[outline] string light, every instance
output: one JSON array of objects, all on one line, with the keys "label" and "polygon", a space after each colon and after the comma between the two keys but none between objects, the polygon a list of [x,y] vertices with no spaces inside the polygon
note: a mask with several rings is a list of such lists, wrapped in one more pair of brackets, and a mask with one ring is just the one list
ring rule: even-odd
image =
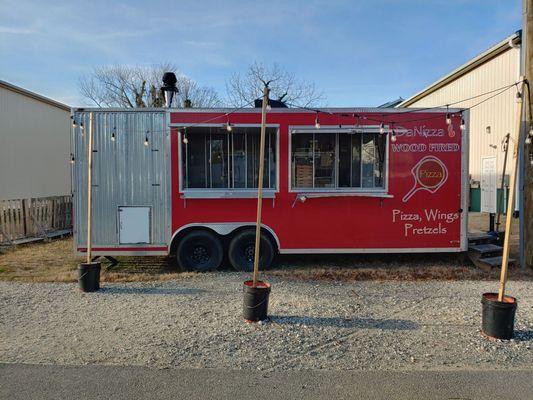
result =
[{"label": "string light", "polygon": [[75,159],[73,154],[71,152],[71,156],[70,163],[73,164],[75,163]]},{"label": "string light", "polygon": [[529,131],[528,134],[525,139],[525,144],[529,144],[528,145],[532,143],[533,131],[533,126],[531,126]]},{"label": "string light", "polygon": [[317,111],[315,119],[315,127],[316,129],[320,129],[321,125],[320,124],[319,118],[319,114]]},{"label": "string light", "polygon": [[116,133],[116,127],[114,127],[113,130],[111,137],[111,141],[114,142],[115,142],[116,138],[115,131]]},{"label": "string light", "polygon": [[449,113],[447,113],[446,116],[446,124],[449,125],[451,124],[451,117]]},{"label": "string light", "polygon": [[149,145],[149,141],[148,136],[149,131],[146,131],[146,135],[144,143],[144,146],[148,146]]},{"label": "string light", "polygon": [[82,121],[80,124],[80,130],[82,137],[84,134],[84,125]]},{"label": "string light", "polygon": [[75,119],[73,117],[72,127],[75,129],[77,127],[77,123]]},{"label": "string light", "polygon": [[462,117],[461,122],[460,128],[463,132],[466,128],[466,126],[465,121]]},{"label": "string light", "polygon": [[186,129],[184,129],[183,143],[186,144],[188,144],[189,143],[186,132]]},{"label": "string light", "polygon": [[391,142],[396,142],[397,139],[395,129],[394,131],[394,127],[392,127],[390,138]]},{"label": "string light", "polygon": [[385,130],[384,123],[382,122],[381,121],[379,131],[380,135],[383,135]]}]

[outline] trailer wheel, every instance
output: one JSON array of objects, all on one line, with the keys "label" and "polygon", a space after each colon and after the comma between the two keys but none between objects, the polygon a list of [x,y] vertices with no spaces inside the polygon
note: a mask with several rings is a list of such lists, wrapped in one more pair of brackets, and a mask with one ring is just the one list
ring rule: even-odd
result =
[{"label": "trailer wheel", "polygon": [[222,243],[216,235],[207,231],[193,231],[181,239],[177,248],[177,260],[179,265],[186,270],[191,271],[198,271],[202,272],[215,269],[219,267],[223,258],[223,250]]},{"label": "trailer wheel", "polygon": [[[228,257],[231,264],[236,270],[249,272],[253,271],[255,244],[255,231],[249,230],[245,230],[235,235],[229,244]],[[275,253],[275,248],[270,239],[263,233],[261,234],[259,267],[262,269],[270,267],[274,259]]]}]

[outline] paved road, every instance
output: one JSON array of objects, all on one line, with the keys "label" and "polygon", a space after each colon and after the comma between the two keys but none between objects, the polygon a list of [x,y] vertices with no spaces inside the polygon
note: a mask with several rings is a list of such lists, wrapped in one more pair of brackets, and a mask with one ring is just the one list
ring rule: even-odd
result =
[{"label": "paved road", "polygon": [[267,373],[259,371],[192,369],[152,369],[144,367],[102,366],[70,366],[11,364],[0,364],[0,398],[13,400],[48,399],[114,399],[185,399],[189,400],[202,399],[324,399],[407,399],[411,400],[448,399],[460,400],[493,398],[499,400],[512,399],[533,399],[533,370],[495,371],[421,371],[403,372],[381,371],[299,371]]}]

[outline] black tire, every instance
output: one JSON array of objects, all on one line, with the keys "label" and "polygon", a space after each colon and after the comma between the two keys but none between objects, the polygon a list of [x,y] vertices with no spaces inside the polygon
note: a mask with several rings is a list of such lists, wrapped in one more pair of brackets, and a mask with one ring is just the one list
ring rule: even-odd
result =
[{"label": "black tire", "polygon": [[[253,266],[255,246],[255,231],[250,230],[246,230],[236,234],[229,243],[228,257],[231,265],[238,271],[244,271],[249,272],[253,271]],[[261,235],[259,266],[260,270],[265,269],[270,267],[275,257],[275,248],[269,237],[263,233]]]},{"label": "black tire", "polygon": [[219,267],[223,259],[223,247],[220,239],[213,233],[206,231],[193,231],[181,239],[178,245],[176,255],[178,264],[184,269],[188,271],[198,271],[203,272],[215,269]]}]

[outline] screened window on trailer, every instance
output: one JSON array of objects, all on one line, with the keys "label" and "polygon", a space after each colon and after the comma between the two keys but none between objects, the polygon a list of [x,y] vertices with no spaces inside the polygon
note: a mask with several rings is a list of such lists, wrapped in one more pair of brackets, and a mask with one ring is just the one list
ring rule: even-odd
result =
[{"label": "screened window on trailer", "polygon": [[385,189],[385,171],[386,137],[377,133],[348,133],[344,132],[328,133],[315,132],[293,133],[291,139],[291,187],[298,189]]},{"label": "screened window on trailer", "polygon": [[[182,132],[182,176],[184,189],[258,189],[260,132],[260,127],[233,127],[231,132],[219,127],[191,127]],[[276,146],[276,128],[267,128],[265,142],[265,168],[263,178],[263,188],[276,189],[276,159],[277,155]]]}]

